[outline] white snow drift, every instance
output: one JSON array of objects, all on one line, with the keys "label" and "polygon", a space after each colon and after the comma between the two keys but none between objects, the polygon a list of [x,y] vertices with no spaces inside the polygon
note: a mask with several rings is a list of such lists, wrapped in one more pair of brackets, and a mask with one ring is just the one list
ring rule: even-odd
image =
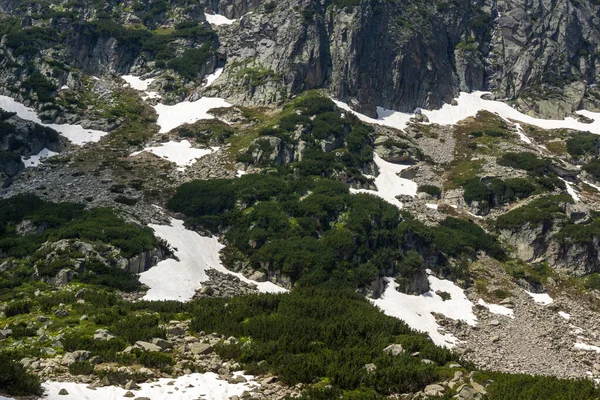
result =
[{"label": "white snow drift", "polygon": [[163,261],[147,271],[140,274],[140,282],[150,287],[143,299],[148,300],[172,300],[187,301],[191,299],[197,290],[202,287],[201,283],[209,279],[205,270],[216,269],[221,272],[234,275],[246,282],[256,284],[259,291],[266,293],[276,293],[285,292],[285,289],[270,282],[254,282],[239,274],[231,272],[220,263],[219,251],[224,247],[216,237],[204,237],[193,231],[187,230],[181,220],[171,219],[171,225],[149,225],[155,232],[156,236],[166,240],[172,247],[176,249],[175,254],[179,260],[169,259]]},{"label": "white snow drift", "polygon": [[218,150],[218,147],[213,147],[209,149],[203,149],[193,148],[190,142],[186,140],[182,140],[181,142],[171,141],[163,143],[158,146],[146,147],[144,150],[132,153],[131,156],[136,156],[143,152],[150,152],[162,158],[175,163],[179,167],[184,167],[192,165],[196,160],[214,152]]},{"label": "white snow drift", "polygon": [[571,316],[570,314],[562,311],[560,311],[558,312],[559,316],[560,316],[566,320],[570,320]]},{"label": "white snow drift", "polygon": [[147,91],[150,84],[151,84],[156,80],[153,78],[143,79],[140,77],[135,76],[131,75],[125,75],[120,77],[123,79],[133,88],[140,91]]},{"label": "white snow drift", "polygon": [[526,291],[525,291],[534,301],[536,303],[543,305],[548,305],[552,303],[553,303],[553,299],[546,293],[534,293]]},{"label": "white snow drift", "polygon": [[566,180],[562,178],[558,178],[561,179],[565,184],[567,189],[567,193],[573,198],[574,202],[578,202],[580,201],[580,197],[579,196],[575,190],[572,184]]},{"label": "white snow drift", "polygon": [[[230,383],[221,379],[216,373],[208,372],[203,374],[196,373],[179,377],[175,379],[161,379],[156,382],[142,383],[139,390],[133,390],[135,397],[145,397],[153,399],[187,400],[200,398],[208,400],[226,400],[234,396],[241,396],[244,391],[249,391],[260,385],[255,382],[253,376],[243,375],[249,381],[245,383]],[[42,385],[46,390],[45,399],[52,400],[122,400],[127,391],[117,386],[100,387],[95,389],[88,389],[88,384],[69,382],[47,382]],[[58,395],[60,389],[65,389],[69,395]]]},{"label": "white snow drift", "polygon": [[155,78],[141,79],[143,78],[131,75],[125,75],[120,77],[125,80],[129,86],[136,90],[144,92],[142,96],[143,100],[153,99],[157,99],[161,97],[160,93],[153,91],[148,91],[148,87],[155,81]]},{"label": "white snow drift", "polygon": [[187,101],[173,105],[158,104],[154,107],[158,115],[157,123],[160,127],[160,133],[166,133],[184,124],[191,124],[204,119],[214,119],[215,117],[209,114],[208,111],[215,108],[228,107],[233,106],[222,98],[210,97],[203,97],[193,102]]},{"label": "white snow drift", "polygon": [[108,134],[106,132],[96,130],[86,129],[79,125],[59,124],[43,124],[34,110],[15,100],[9,97],[0,95],[0,108],[10,112],[14,112],[22,119],[37,123],[55,130],[76,145],[81,145],[92,142],[97,142],[104,136]]},{"label": "white snow drift", "polygon": [[574,346],[575,348],[579,350],[590,351],[594,351],[598,353],[600,353],[600,347],[586,344],[580,342],[576,342]]},{"label": "white snow drift", "polygon": [[[455,124],[468,117],[473,117],[480,111],[485,110],[499,115],[503,118],[524,123],[546,129],[561,129],[565,128],[584,131],[589,131],[596,134],[600,134],[600,113],[582,110],[575,113],[595,120],[591,124],[582,123],[571,117],[560,120],[549,120],[532,117],[522,113],[503,102],[482,99],[481,96],[489,92],[476,91],[471,93],[462,92],[456,100],[457,105],[444,104],[440,110],[420,110],[433,124],[447,125]],[[398,129],[404,129],[414,114],[404,113],[377,107],[378,120],[352,111],[347,104],[334,100],[338,106],[357,115],[363,121],[387,126]],[[520,138],[528,144],[532,141],[519,131]]]},{"label": "white snow drift", "polygon": [[402,203],[395,196],[402,195],[416,196],[417,190],[417,184],[410,180],[401,177],[396,175],[410,166],[396,164],[385,161],[379,157],[375,152],[374,154],[374,161],[379,169],[379,173],[374,182],[378,190],[377,191],[362,189],[350,189],[352,193],[367,193],[375,195],[396,206],[402,209]]},{"label": "white snow drift", "polygon": [[211,14],[205,13],[206,20],[212,25],[217,25],[215,26],[224,25],[230,25],[232,24],[237,20],[233,19],[229,19],[222,15],[218,14]]},{"label": "white snow drift", "polygon": [[205,87],[210,87],[222,74],[224,70],[224,68],[217,68],[214,73],[210,74],[206,76],[206,82]]},{"label": "white snow drift", "polygon": [[30,168],[39,166],[43,160],[54,156],[58,154],[57,152],[54,152],[44,147],[37,155],[32,155],[28,157],[22,157],[22,160],[26,168]]},{"label": "white snow drift", "polygon": [[[379,307],[387,315],[398,318],[407,323],[412,329],[428,333],[435,344],[445,347],[453,347],[458,343],[458,339],[449,333],[443,333],[431,312],[438,313],[455,320],[461,320],[472,326],[476,324],[477,319],[472,310],[473,304],[467,298],[463,290],[450,281],[439,279],[433,276],[429,276],[430,291],[420,296],[408,295],[397,291],[398,284],[391,278],[386,278],[388,283],[385,291],[379,299],[372,300],[373,304]],[[440,297],[439,292],[446,292],[452,297],[445,301]]]},{"label": "white snow drift", "polygon": [[487,303],[483,299],[479,299],[478,304],[486,308],[492,313],[494,314],[507,316],[513,318],[514,318],[514,311],[511,309],[507,307],[500,305]]}]

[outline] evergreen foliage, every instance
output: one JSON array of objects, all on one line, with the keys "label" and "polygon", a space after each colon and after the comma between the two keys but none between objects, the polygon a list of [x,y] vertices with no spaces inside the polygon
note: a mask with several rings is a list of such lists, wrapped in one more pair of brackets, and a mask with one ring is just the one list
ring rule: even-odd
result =
[{"label": "evergreen foliage", "polygon": [[[238,346],[239,360],[246,363],[246,370],[250,373],[259,367],[256,363],[266,359],[268,369],[274,372],[287,384],[314,383],[326,376],[335,387],[352,390],[362,387],[386,394],[414,391],[439,377],[440,369],[434,365],[421,363],[421,358],[431,359],[440,365],[457,359],[453,353],[435,346],[426,336],[413,332],[401,321],[381,314],[358,293],[308,289],[294,291],[287,295],[265,295],[228,299],[205,299],[196,303],[193,312],[192,326],[194,330],[215,331],[222,334],[248,338],[246,342]],[[395,357],[382,352],[390,343],[400,343],[408,349],[406,354]],[[375,363],[378,368],[374,374],[368,374],[364,369],[364,364]],[[409,356],[412,351],[420,351],[419,357]]]},{"label": "evergreen foliage", "polygon": [[[60,258],[50,262],[45,262],[46,250],[38,250],[46,241],[55,242],[62,239],[76,239],[91,243],[111,244],[120,250],[122,256],[128,258],[162,245],[150,228],[127,223],[110,209],[97,209],[85,210],[83,205],[70,203],[54,203],[46,202],[32,195],[19,195],[0,201],[0,248],[6,257],[23,258],[30,256],[28,266],[39,260],[38,273],[43,276],[53,276],[62,269],[74,267],[69,262],[70,257]],[[89,256],[80,267],[80,273],[75,279],[90,283],[102,284],[126,290],[138,290],[140,285],[136,277],[121,270],[116,266],[109,267]],[[10,269],[0,272],[0,288],[14,287],[29,279],[34,271],[26,268],[19,270]],[[17,227],[23,220],[29,220],[35,227],[34,231],[27,234],[18,234]]]},{"label": "evergreen foliage", "polygon": [[7,352],[0,352],[0,391],[9,395],[20,395],[24,396],[29,395],[34,395],[41,396],[43,392],[39,378],[35,375],[29,372],[16,360],[14,356]]}]

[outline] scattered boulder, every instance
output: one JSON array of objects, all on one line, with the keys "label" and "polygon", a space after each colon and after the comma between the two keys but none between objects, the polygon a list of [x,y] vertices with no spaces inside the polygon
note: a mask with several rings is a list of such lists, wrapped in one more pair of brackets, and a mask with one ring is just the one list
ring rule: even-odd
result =
[{"label": "scattered boulder", "polygon": [[153,339],[152,340],[152,344],[156,345],[162,349],[163,350],[170,349],[174,346],[170,342],[164,339],[160,338],[155,338]]},{"label": "scattered boulder", "polygon": [[136,347],[149,352],[158,352],[162,351],[162,348],[155,344],[149,342],[141,341],[137,341],[134,347]]},{"label": "scattered boulder", "polygon": [[58,394],[61,395],[69,395],[69,393],[66,389],[62,388],[59,392]]},{"label": "scattered boulder", "polygon": [[99,329],[95,331],[94,336],[94,340],[107,341],[115,338],[115,336],[111,334],[108,330],[104,329]]},{"label": "scattered boulder", "polygon": [[209,354],[213,352],[213,348],[211,345],[204,343],[191,343],[193,344],[189,345],[189,349],[193,354],[198,355]]},{"label": "scattered boulder", "polygon": [[393,344],[388,346],[383,350],[383,351],[393,356],[397,356],[404,353],[405,351],[402,346],[401,344]]}]

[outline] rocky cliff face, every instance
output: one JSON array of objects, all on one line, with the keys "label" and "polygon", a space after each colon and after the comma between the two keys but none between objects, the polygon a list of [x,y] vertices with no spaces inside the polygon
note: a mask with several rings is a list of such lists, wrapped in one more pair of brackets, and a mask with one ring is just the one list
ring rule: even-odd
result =
[{"label": "rocky cliff face", "polygon": [[[201,87],[202,78],[227,60],[227,69],[219,92],[240,104],[259,105],[277,104],[292,95],[314,88],[328,88],[333,96],[352,104],[359,111],[374,117],[376,106],[403,111],[413,111],[416,107],[435,108],[449,102],[461,91],[492,89],[499,98],[514,99],[521,110],[547,117],[562,117],[581,107],[598,109],[600,92],[595,88],[600,41],[599,6],[588,0],[574,3],[567,0],[530,2],[523,0],[469,2],[465,1],[394,2],[379,0],[366,0],[343,3],[337,0],[286,0],[275,2],[260,0],[208,0],[204,3],[154,2],[143,4],[132,2],[108,2],[99,7],[89,2],[75,5],[62,2],[21,5],[11,0],[1,0],[0,9],[6,14],[4,31],[5,59],[0,65],[10,75],[24,79],[23,71],[16,66],[31,62],[62,85],[66,83],[70,67],[97,75],[115,72],[159,75],[165,71],[174,72],[168,62],[172,58],[182,56],[188,48],[201,49],[206,40],[179,35],[167,44],[173,50],[168,56],[155,46],[165,41],[165,35],[143,42],[146,32],[160,29],[163,34],[182,22],[194,22],[210,31],[203,12],[217,12],[240,23],[216,28],[219,35],[210,54],[195,61],[199,64],[185,80],[191,80],[188,90]],[[43,57],[62,62],[67,68],[44,68]],[[30,35],[14,37],[15,26],[27,30]]]},{"label": "rocky cliff face", "polygon": [[[269,8],[258,1],[213,1],[210,6],[231,18],[239,18],[246,12],[253,12],[230,30],[222,32],[221,41],[228,59],[235,65],[263,69],[265,79],[257,86],[248,81],[231,87],[232,96],[259,103],[278,101],[281,97],[316,87],[327,87],[334,96],[352,104],[358,111],[374,116],[376,106],[411,112],[417,107],[433,108],[449,102],[460,91],[491,89],[501,98],[514,99],[523,110],[546,117],[562,117],[581,107],[597,108],[595,88],[598,47],[600,43],[598,24],[598,6],[588,2],[579,2],[576,6],[567,1],[530,3],[525,1],[489,2],[406,2],[362,1],[351,7],[338,7],[336,1],[328,2],[287,0]],[[228,81],[243,80],[245,70],[232,68]]]},{"label": "rocky cliff face", "polygon": [[0,179],[2,186],[6,186],[11,183],[12,179],[24,169],[22,158],[36,155],[45,148],[54,152],[60,152],[62,148],[62,144],[58,133],[51,129],[32,122],[26,121],[18,117],[12,113],[8,113],[0,111]]}]

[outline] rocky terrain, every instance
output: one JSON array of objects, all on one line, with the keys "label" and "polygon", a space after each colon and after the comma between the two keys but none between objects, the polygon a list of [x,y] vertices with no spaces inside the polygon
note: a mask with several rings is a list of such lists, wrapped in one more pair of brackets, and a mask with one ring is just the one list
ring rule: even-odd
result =
[{"label": "rocky terrain", "polygon": [[[145,399],[146,389],[160,399],[163,384],[182,395],[216,385],[228,393],[204,393],[208,398],[309,399],[334,398],[382,398],[535,399],[523,389],[530,386],[541,399],[567,398],[573,390],[584,399],[599,399],[600,355],[600,116],[597,72],[600,50],[600,6],[592,1],[487,1],[281,0],[28,1],[0,0],[0,344],[0,365],[0,394],[37,396],[41,381],[48,398],[91,398],[113,388],[126,397]],[[13,386],[17,375],[32,378],[21,387]],[[351,325],[335,320],[344,312]],[[547,398],[542,387],[556,389]]]}]

